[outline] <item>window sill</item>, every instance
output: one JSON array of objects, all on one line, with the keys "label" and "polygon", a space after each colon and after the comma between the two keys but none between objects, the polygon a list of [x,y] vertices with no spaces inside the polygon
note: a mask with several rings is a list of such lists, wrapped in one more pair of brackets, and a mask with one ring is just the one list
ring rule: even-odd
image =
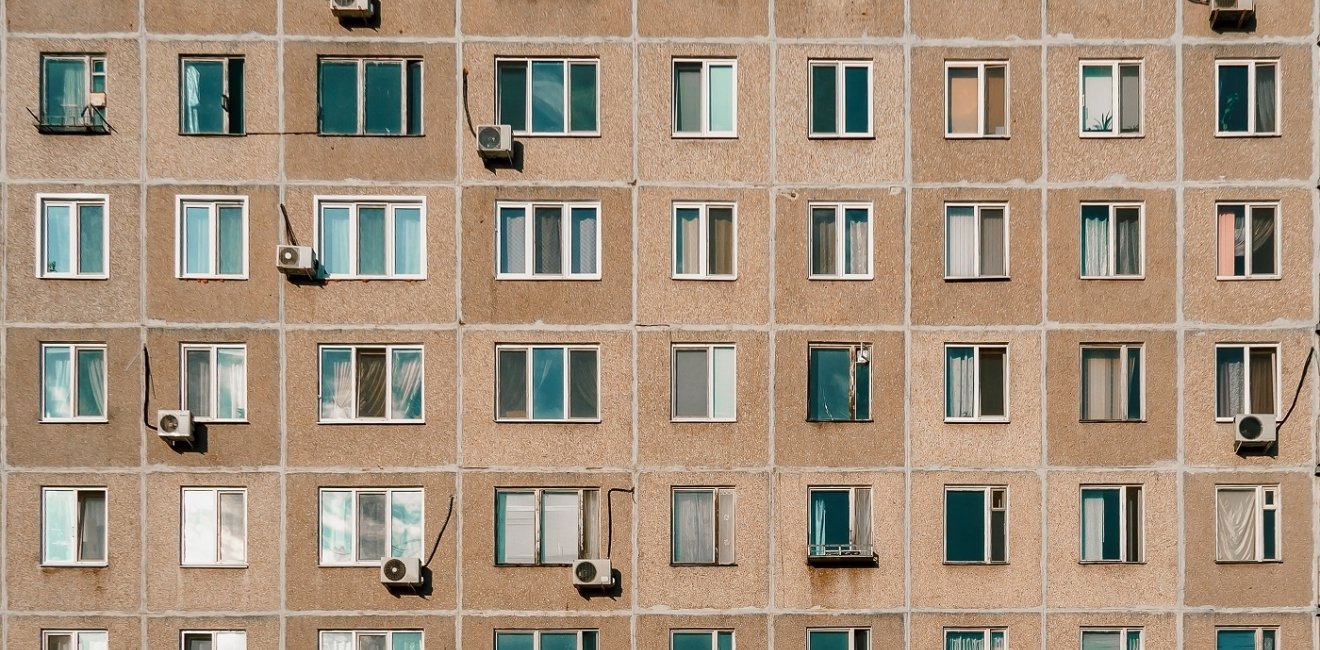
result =
[{"label": "window sill", "polygon": [[733,282],[738,279],[737,275],[671,275],[671,280],[683,282],[686,281],[701,281],[724,282]]},{"label": "window sill", "polygon": [[193,281],[199,283],[237,281],[248,281],[250,277],[246,274],[241,275],[186,275],[176,276],[176,279],[186,281]]},{"label": "window sill", "polygon": [[381,565],[379,560],[374,562],[363,562],[344,564],[329,564],[317,562],[317,568],[328,569],[380,569]]},{"label": "window sill", "polygon": [[501,424],[599,424],[603,421],[599,418],[591,419],[518,419],[496,418],[494,421]]},{"label": "window sill", "polygon": [[941,563],[946,566],[1007,566],[1011,563],[1007,561],[954,561],[946,560]]},{"label": "window sill", "polygon": [[695,133],[676,133],[671,133],[671,138],[675,140],[735,140],[739,137],[736,133],[728,134],[717,134],[713,133],[709,134]]},{"label": "window sill", "polygon": [[43,275],[37,275],[38,279],[49,280],[66,280],[99,281],[104,281],[109,279],[108,274],[65,275],[53,275],[45,274]]},{"label": "window sill", "polygon": [[598,131],[592,132],[571,132],[557,133],[531,132],[511,130],[511,135],[518,138],[593,138],[598,139],[602,137],[602,133]]},{"label": "window sill", "polygon": [[838,281],[847,282],[870,281],[874,280],[874,274],[866,275],[808,275],[807,280],[815,282],[831,282]]},{"label": "window sill", "polygon": [[1011,280],[1011,276],[1005,275],[989,275],[985,276],[945,276],[943,279],[947,282],[1005,282]]},{"label": "window sill", "polygon": [[246,569],[250,567],[246,562],[241,564],[180,564],[180,568],[185,569]]},{"label": "window sill", "polygon": [[675,424],[730,424],[738,422],[737,418],[706,418],[684,417],[671,417],[670,423]]},{"label": "window sill", "polygon": [[1238,561],[1228,560],[1220,560],[1216,559],[1214,564],[1221,565],[1250,565],[1273,564],[1283,564],[1283,559],[1252,560],[1242,560]]},{"label": "window sill", "polygon": [[326,133],[317,131],[316,136],[323,138],[415,138],[420,138],[425,137],[425,134],[368,134],[364,133],[350,134]]},{"label": "window sill", "polygon": [[221,133],[200,133],[179,132],[178,135],[182,137],[215,138],[239,138],[248,136],[247,132],[237,133],[229,133],[225,132]]},{"label": "window sill", "polygon": [[954,419],[946,418],[942,421],[946,424],[1011,424],[1010,418],[956,418]]},{"label": "window sill", "polygon": [[717,562],[705,563],[678,563],[670,561],[669,565],[670,567],[679,569],[684,568],[706,568],[737,567],[738,563],[721,563]]},{"label": "window sill", "polygon": [[1129,565],[1142,566],[1147,563],[1144,561],[1108,560],[1079,560],[1078,564],[1084,566],[1096,566],[1119,565]]},{"label": "window sill", "polygon": [[496,563],[492,565],[498,569],[540,568],[571,568],[573,565],[569,563],[562,564],[558,563],[519,564]]},{"label": "window sill", "polygon": [[1144,418],[1136,419],[1101,419],[1089,418],[1087,419],[1080,419],[1077,421],[1081,424],[1144,424],[1148,421]]},{"label": "window sill", "polygon": [[1216,131],[1215,138],[1281,138],[1281,132],[1267,133],[1230,132],[1222,132]]},{"label": "window sill", "polygon": [[1232,282],[1255,281],[1277,281],[1282,279],[1281,274],[1274,274],[1270,275],[1256,275],[1234,276],[1216,276],[1216,281]]},{"label": "window sill", "polygon": [[251,423],[248,419],[226,419],[198,418],[194,417],[192,421],[199,424],[214,425],[247,425]]},{"label": "window sill", "polygon": [[1143,132],[1133,133],[1094,132],[1079,132],[1079,138],[1089,140],[1104,140],[1108,139],[1125,140],[1141,139],[1145,137],[1144,130]]},{"label": "window sill", "polygon": [[1005,134],[1001,135],[997,134],[990,134],[986,135],[978,134],[955,134],[945,133],[945,140],[1009,140],[1011,135]]},{"label": "window sill", "polygon": [[844,133],[840,134],[820,133],[809,133],[807,138],[811,141],[825,141],[854,140],[858,141],[875,140],[877,136],[872,132],[866,133]]},{"label": "window sill", "polygon": [[1123,275],[1101,276],[1086,276],[1082,275],[1078,276],[1080,280],[1089,281],[1118,281],[1122,282],[1141,281],[1146,279],[1143,273],[1142,275]]},{"label": "window sill", "polygon": [[43,568],[52,568],[61,569],[70,568],[74,569],[81,568],[87,569],[88,568],[104,568],[108,567],[108,562],[82,563],[84,562],[74,563],[43,563],[39,564]]},{"label": "window sill", "polygon": [[423,281],[428,278],[424,276],[357,276],[330,275],[320,278],[323,282],[330,283],[342,281],[358,281],[362,282],[373,281]]},{"label": "window sill", "polygon": [[316,424],[329,426],[348,425],[424,425],[426,420],[395,420],[373,419],[361,419],[359,420],[318,420]]},{"label": "window sill", "polygon": [[105,424],[109,422],[108,418],[102,419],[44,419],[38,420],[39,424]]},{"label": "window sill", "polygon": [[859,423],[863,424],[868,423],[872,423],[875,421],[871,418],[865,419],[815,419],[807,418],[805,421],[809,423],[818,423],[822,424],[835,423]]},{"label": "window sill", "polygon": [[601,273],[588,275],[587,274],[579,275],[501,275],[497,274],[495,278],[498,281],[528,281],[535,282],[558,281],[572,282],[593,281],[598,281],[602,279]]}]

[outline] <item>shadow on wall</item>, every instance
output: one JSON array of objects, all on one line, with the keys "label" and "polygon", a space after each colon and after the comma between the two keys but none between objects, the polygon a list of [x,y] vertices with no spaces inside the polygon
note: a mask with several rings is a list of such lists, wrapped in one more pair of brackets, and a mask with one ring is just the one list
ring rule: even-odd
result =
[{"label": "shadow on wall", "polygon": [[1212,25],[1212,30],[1218,33],[1247,33],[1256,31],[1257,23],[1254,11],[1245,12],[1235,11],[1237,7],[1252,7],[1257,0],[1185,0],[1190,4],[1204,6],[1212,10],[1217,9],[1228,10],[1225,15],[1214,21]]}]

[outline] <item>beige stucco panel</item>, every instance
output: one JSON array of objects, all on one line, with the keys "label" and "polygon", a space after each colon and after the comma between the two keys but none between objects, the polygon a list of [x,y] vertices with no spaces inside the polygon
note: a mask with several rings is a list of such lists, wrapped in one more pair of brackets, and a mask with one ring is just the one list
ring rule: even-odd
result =
[{"label": "beige stucco panel", "polygon": [[[953,628],[1005,628],[1007,632],[1007,643],[1009,648],[1034,648],[1041,645],[1042,625],[1040,614],[921,613],[911,615],[911,629],[910,636],[912,648],[929,648],[936,649],[945,647],[945,630]],[[1049,647],[1054,648],[1052,642]]]},{"label": "beige stucco panel", "polygon": [[[294,614],[286,618],[283,649],[292,650],[320,650],[319,636],[320,630],[360,630],[365,629],[422,630],[424,647],[451,648],[455,636],[455,624],[452,616],[433,614],[417,615],[382,615],[306,616]],[[248,647],[254,647],[250,642]]]},{"label": "beige stucco panel", "polygon": [[[1079,38],[1145,38],[1150,39],[1171,37],[1174,30],[1177,4],[1173,2],[1153,2],[1149,0],[1114,0],[1106,3],[1046,2],[1046,18],[1048,31],[1055,36],[1071,36]],[[1194,12],[1202,9],[1184,4],[1184,12]]]},{"label": "beige stucco panel", "polygon": [[1038,38],[1041,33],[1041,5],[1034,0],[949,0],[939,3],[918,1],[911,5],[911,28],[914,33],[925,38],[975,38],[979,39]]},{"label": "beige stucco panel", "polygon": [[817,628],[831,628],[854,627],[869,629],[870,634],[871,648],[899,648],[904,646],[904,620],[901,614],[877,614],[871,615],[849,614],[793,614],[776,616],[773,621],[777,648],[781,650],[807,650],[807,630]]},{"label": "beige stucco panel", "polygon": [[1185,36],[1204,37],[1216,37],[1220,35],[1229,38],[1238,38],[1254,36],[1265,37],[1299,36],[1304,37],[1312,34],[1314,22],[1314,3],[1310,0],[1274,0],[1270,2],[1257,2],[1254,23],[1247,23],[1250,29],[1239,33],[1234,27],[1222,26],[1216,28],[1210,24],[1208,6],[1189,3],[1183,6],[1183,32]]},{"label": "beige stucco panel", "polygon": [[128,616],[90,616],[84,615],[38,616],[12,615],[6,616],[6,630],[7,648],[40,648],[42,630],[78,630],[83,629],[106,630],[110,648],[115,650],[141,647],[140,619]]},{"label": "beige stucco panel", "polygon": [[376,2],[377,12],[372,18],[365,20],[358,18],[341,19],[333,14],[328,3],[284,2],[283,31],[288,34],[333,37],[404,37],[419,38],[452,36],[455,22],[455,0],[391,0],[387,2]]},{"label": "beige stucco panel", "polygon": [[[218,3],[207,0],[145,0],[144,12],[148,32],[199,34],[212,34],[217,33],[238,34],[251,33],[272,34],[276,32],[278,0],[235,0],[228,2]],[[312,3],[304,3],[304,12],[311,13],[318,9],[328,12]]]},{"label": "beige stucco panel", "polygon": [[598,631],[597,648],[620,648],[630,646],[632,637],[630,618],[623,616],[578,616],[569,615],[541,616],[502,615],[474,617],[466,617],[463,622],[461,648],[481,648],[494,647],[495,631],[527,631],[541,629],[590,629]]},{"label": "beige stucco panel", "polygon": [[775,34],[781,38],[840,37],[899,37],[903,31],[903,11],[899,8],[893,8],[864,0],[776,0],[773,4],[775,11]]},{"label": "beige stucco panel", "polygon": [[[1052,613],[1047,616],[1048,647],[1052,649],[1069,650],[1081,650],[1081,633],[1084,628],[1105,628],[1140,627],[1142,634],[1142,648],[1177,648],[1177,617],[1172,614],[1163,614],[1128,612],[1116,613]],[[1194,645],[1186,642],[1183,648],[1207,648],[1214,647],[1212,643]],[[1130,583],[1130,588],[1140,587],[1137,583]]]},{"label": "beige stucco panel", "polygon": [[5,9],[8,27],[11,32],[38,32],[45,33],[59,31],[74,33],[81,32],[135,32],[139,27],[137,22],[139,7],[137,0],[7,0]]},{"label": "beige stucco panel", "polygon": [[484,2],[464,4],[462,14],[464,36],[626,36],[630,34],[632,6],[630,0],[585,0],[566,5],[556,4],[548,5],[538,0],[489,0]]},{"label": "beige stucco panel", "polygon": [[[1312,647],[1314,614],[1304,613],[1264,613],[1252,614],[1234,613],[1189,613],[1184,617],[1183,628],[1184,647],[1193,648],[1214,647],[1216,642],[1216,628],[1237,626],[1242,627],[1279,627],[1280,634],[1276,648],[1303,648]],[[1309,602],[1302,601],[1298,604],[1310,605]]]},{"label": "beige stucco panel", "polygon": [[[167,617],[147,619],[147,645],[152,648],[171,648],[180,645],[184,631],[244,631],[246,639],[246,647],[257,648],[271,648],[280,647],[280,619],[275,616],[210,616],[206,617]],[[118,640],[111,635],[110,648],[117,648]],[[291,639],[288,647],[294,647]]]},{"label": "beige stucco panel", "polygon": [[765,36],[768,32],[769,6],[764,0],[720,0],[716,2],[701,0],[677,0],[663,3],[649,2],[637,2],[637,30],[642,37],[735,37]]}]

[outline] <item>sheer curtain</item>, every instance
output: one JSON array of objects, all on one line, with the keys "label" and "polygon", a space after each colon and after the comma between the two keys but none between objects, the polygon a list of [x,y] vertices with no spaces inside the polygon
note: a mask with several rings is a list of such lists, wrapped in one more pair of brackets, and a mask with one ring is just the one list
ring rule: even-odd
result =
[{"label": "sheer curtain", "polygon": [[215,635],[215,650],[246,650],[246,636],[244,632],[217,632]]},{"label": "sheer curtain", "polygon": [[566,364],[565,351],[561,348],[533,348],[532,353],[532,418],[555,420],[565,418],[565,368]]},{"label": "sheer curtain", "polygon": [[1084,490],[1082,494],[1082,541],[1081,560],[1087,561],[1103,560],[1104,522],[1104,494],[1097,490]]},{"label": "sheer curtain", "polygon": [[677,563],[713,563],[715,550],[714,495],[709,491],[676,491],[673,496],[674,500],[673,527],[673,561]]},{"label": "sheer curtain", "polygon": [[1116,274],[1126,276],[1141,274],[1141,237],[1139,211],[1134,208],[1116,208],[1115,217]]},{"label": "sheer curtain", "polygon": [[975,396],[975,387],[974,348],[967,347],[963,348],[946,348],[946,417],[955,418],[969,418],[974,416]]},{"label": "sheer curtain", "polygon": [[73,416],[71,388],[72,384],[70,347],[54,346],[43,349],[43,376],[44,382],[43,417],[47,419],[64,418]]},{"label": "sheer curtain", "polygon": [[1255,509],[1256,505],[1256,491],[1252,489],[1224,489],[1218,491],[1216,497],[1217,559],[1221,561],[1251,561],[1255,559],[1256,525]]},{"label": "sheer curtain", "polygon": [[536,233],[533,252],[535,265],[534,272],[542,274],[561,274],[564,270],[562,262],[562,209],[558,207],[536,207],[534,212]]},{"label": "sheer curtain", "polygon": [[1250,384],[1251,388],[1250,403],[1250,413],[1276,413],[1274,391],[1275,369],[1275,358],[1274,351],[1270,349],[1253,349],[1250,353]]},{"label": "sheer curtain", "polygon": [[392,636],[392,646],[391,650],[422,650],[422,636],[420,632],[394,632]]},{"label": "sheer curtain", "polygon": [[194,133],[199,131],[200,84],[200,74],[195,64],[184,63],[184,131],[188,133]]},{"label": "sheer curtain", "polygon": [[497,511],[496,534],[496,561],[502,564],[530,564],[534,562],[535,526],[535,495],[530,493],[500,491],[496,493]]},{"label": "sheer curtain", "polygon": [[500,269],[501,273],[520,274],[527,272],[526,261],[526,211],[522,208],[515,208],[505,207],[500,209]]},{"label": "sheer curtain", "polygon": [[72,230],[72,208],[68,205],[47,204],[43,207],[45,212],[44,235],[44,273],[68,273],[73,270],[72,247],[70,237]]},{"label": "sheer curtain", "polygon": [[1085,348],[1082,353],[1083,363],[1082,389],[1083,397],[1083,419],[1111,420],[1121,419],[1120,407],[1122,391],[1121,385],[1123,374],[1120,367],[1121,351],[1117,348]]},{"label": "sheer curtain", "polygon": [[357,349],[357,374],[356,378],[357,410],[356,417],[361,418],[387,418],[388,388],[386,382],[388,360],[384,349],[379,348]]},{"label": "sheer curtain", "polygon": [[211,272],[209,261],[210,239],[211,230],[210,223],[210,210],[207,206],[189,205],[184,207],[184,231],[183,272],[190,274],[207,274]]},{"label": "sheer curtain", "polygon": [[579,517],[578,494],[574,492],[555,492],[547,491],[542,494],[541,562],[552,564],[568,564],[579,558]]},{"label": "sheer curtain", "polygon": [[106,498],[104,492],[92,491],[79,492],[79,559],[85,561],[106,561]]},{"label": "sheer curtain", "polygon": [[403,491],[392,492],[390,518],[390,557],[423,557],[423,518],[424,500],[422,491]]},{"label": "sheer curtain", "polygon": [[350,220],[348,207],[322,207],[319,258],[320,264],[328,274],[347,274],[351,272],[349,261]]},{"label": "sheer curtain", "polygon": [[183,562],[190,564],[209,564],[217,559],[217,532],[215,528],[217,503],[217,494],[210,490],[190,490],[183,491]]},{"label": "sheer curtain", "polygon": [[810,545],[822,545],[826,543],[826,503],[822,495],[812,494],[811,523],[809,542]]},{"label": "sheer curtain", "polygon": [[832,275],[838,273],[836,258],[836,222],[837,214],[834,208],[818,208],[812,208],[811,240],[812,273],[819,275]]},{"label": "sheer curtain", "polygon": [[246,498],[243,493],[231,492],[219,492],[218,499],[220,531],[219,548],[219,559],[224,562],[243,562],[246,558],[245,538],[246,526]]},{"label": "sheer curtain", "polygon": [[1257,206],[1251,209],[1251,228],[1252,242],[1251,255],[1252,259],[1250,272],[1258,274],[1271,274],[1275,272],[1275,220],[1273,207]]},{"label": "sheer curtain", "polygon": [[1118,631],[1084,631],[1082,637],[1082,643],[1081,650],[1124,650],[1122,642],[1122,632]]},{"label": "sheer curtain", "polygon": [[1105,276],[1110,275],[1108,264],[1109,256],[1109,206],[1088,205],[1082,207],[1082,254],[1082,276]]},{"label": "sheer curtain", "polygon": [[861,209],[845,209],[845,243],[844,252],[845,258],[844,269],[845,273],[859,275],[867,274],[870,270],[870,243],[868,234],[869,220],[869,212]]},{"label": "sheer curtain", "polygon": [[215,416],[219,418],[238,419],[244,418],[246,413],[246,391],[245,350],[241,348],[218,348],[216,352],[217,374],[217,412]]},{"label": "sheer curtain", "polygon": [[349,492],[339,491],[322,491],[320,498],[320,532],[321,562],[326,563],[346,563],[352,561],[353,494]]},{"label": "sheer curtain", "polygon": [[946,275],[950,277],[972,277],[976,275],[976,235],[975,208],[968,206],[946,208]]},{"label": "sheer curtain", "polygon": [[1216,413],[1217,417],[1230,417],[1242,412],[1244,403],[1244,357],[1242,348],[1219,348],[1217,352],[1216,372],[1217,378]]},{"label": "sheer curtain", "polygon": [[425,242],[422,236],[422,222],[421,209],[417,207],[396,207],[393,214],[394,234],[393,248],[394,254],[394,273],[400,275],[420,275],[422,271],[422,248]]},{"label": "sheer curtain", "polygon": [[946,634],[946,650],[991,650],[986,647],[985,638],[985,633],[981,631],[948,631]]},{"label": "sheer curtain", "polygon": [[709,250],[707,258],[708,264],[707,273],[714,275],[732,275],[734,271],[734,222],[732,209],[727,207],[713,207],[708,209],[708,217],[707,221]]},{"label": "sheer curtain", "polygon": [[78,650],[108,650],[108,634],[103,632],[86,631],[78,632],[79,640],[79,646]]},{"label": "sheer curtain", "polygon": [[420,419],[422,415],[422,390],[424,371],[422,354],[420,350],[394,350],[392,354],[392,385],[391,389],[392,413],[390,417],[398,419]]},{"label": "sheer curtain", "polygon": [[68,62],[63,68],[62,82],[63,94],[62,108],[63,108],[63,125],[78,125],[83,123],[83,112],[87,106],[84,83],[86,71],[86,63],[80,62]]},{"label": "sheer curtain", "polygon": [[325,349],[321,351],[321,419],[349,419],[352,415],[352,350],[342,349]]},{"label": "sheer curtain", "polygon": [[318,650],[355,650],[353,647],[353,634],[350,632],[322,632],[320,636],[320,644]]},{"label": "sheer curtain", "polygon": [[1276,90],[1277,92],[1275,69],[1274,65],[1257,65],[1255,69],[1256,79],[1256,131],[1260,133],[1270,133],[1276,130]]},{"label": "sheer curtain", "polygon": [[101,349],[79,350],[77,357],[79,377],[78,396],[78,415],[84,417],[105,417],[106,398],[105,371],[104,357],[105,351]]},{"label": "sheer curtain", "polygon": [[200,349],[190,349],[185,351],[186,381],[186,408],[198,417],[212,417],[211,398],[212,391],[211,354],[210,350]]},{"label": "sheer curtain", "polygon": [[700,273],[700,212],[699,208],[681,207],[675,209],[675,227],[674,272],[677,275]]},{"label": "sheer curtain", "polygon": [[83,273],[106,273],[104,251],[105,225],[103,205],[97,203],[78,205],[78,272]]},{"label": "sheer curtain", "polygon": [[981,209],[980,238],[980,253],[981,263],[980,274],[986,276],[999,276],[1006,275],[1006,265],[1005,250],[1006,234],[1005,229],[1006,223],[1003,209]]},{"label": "sheer curtain", "polygon": [[596,208],[580,208],[576,207],[571,209],[571,217],[573,244],[570,269],[571,273],[590,274],[597,274],[597,253],[598,249],[597,234],[598,227],[597,212]]}]

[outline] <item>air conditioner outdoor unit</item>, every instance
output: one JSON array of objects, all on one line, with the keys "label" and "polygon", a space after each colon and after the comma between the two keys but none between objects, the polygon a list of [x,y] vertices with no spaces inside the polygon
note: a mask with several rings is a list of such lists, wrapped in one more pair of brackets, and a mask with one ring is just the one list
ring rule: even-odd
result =
[{"label": "air conditioner outdoor unit", "polygon": [[312,248],[307,246],[277,245],[276,265],[278,270],[288,275],[301,275],[311,277],[316,274],[316,261],[315,254]]},{"label": "air conditioner outdoor unit", "polygon": [[573,586],[581,588],[611,588],[614,584],[611,561],[607,559],[581,559],[575,561],[572,568],[572,574]]},{"label": "air conditioner outdoor unit", "polygon": [[1210,0],[1211,5],[1210,14],[1210,21],[1212,25],[1231,24],[1240,28],[1254,13],[1254,0]]},{"label": "air conditioner outdoor unit", "polygon": [[192,441],[194,437],[192,429],[192,416],[190,411],[184,410],[158,410],[157,415],[157,434],[161,439],[173,441]]},{"label": "air conditioner outdoor unit", "polygon": [[372,0],[330,0],[332,12],[337,16],[346,17],[355,17],[359,18],[370,17],[374,12],[372,4]]},{"label": "air conditioner outdoor unit", "polygon": [[105,108],[107,102],[106,97],[106,93],[102,92],[92,92],[87,94],[89,107],[98,108]]},{"label": "air conditioner outdoor unit", "polygon": [[512,131],[510,125],[482,125],[477,127],[477,134],[478,154],[484,158],[510,158],[512,154]]},{"label": "air conditioner outdoor unit", "polygon": [[1241,414],[1234,417],[1235,441],[1237,447],[1263,447],[1277,442],[1276,418],[1271,414]]},{"label": "air conditioner outdoor unit", "polygon": [[382,559],[381,564],[380,580],[382,584],[402,586],[418,586],[422,584],[421,561],[420,557],[390,557]]}]

